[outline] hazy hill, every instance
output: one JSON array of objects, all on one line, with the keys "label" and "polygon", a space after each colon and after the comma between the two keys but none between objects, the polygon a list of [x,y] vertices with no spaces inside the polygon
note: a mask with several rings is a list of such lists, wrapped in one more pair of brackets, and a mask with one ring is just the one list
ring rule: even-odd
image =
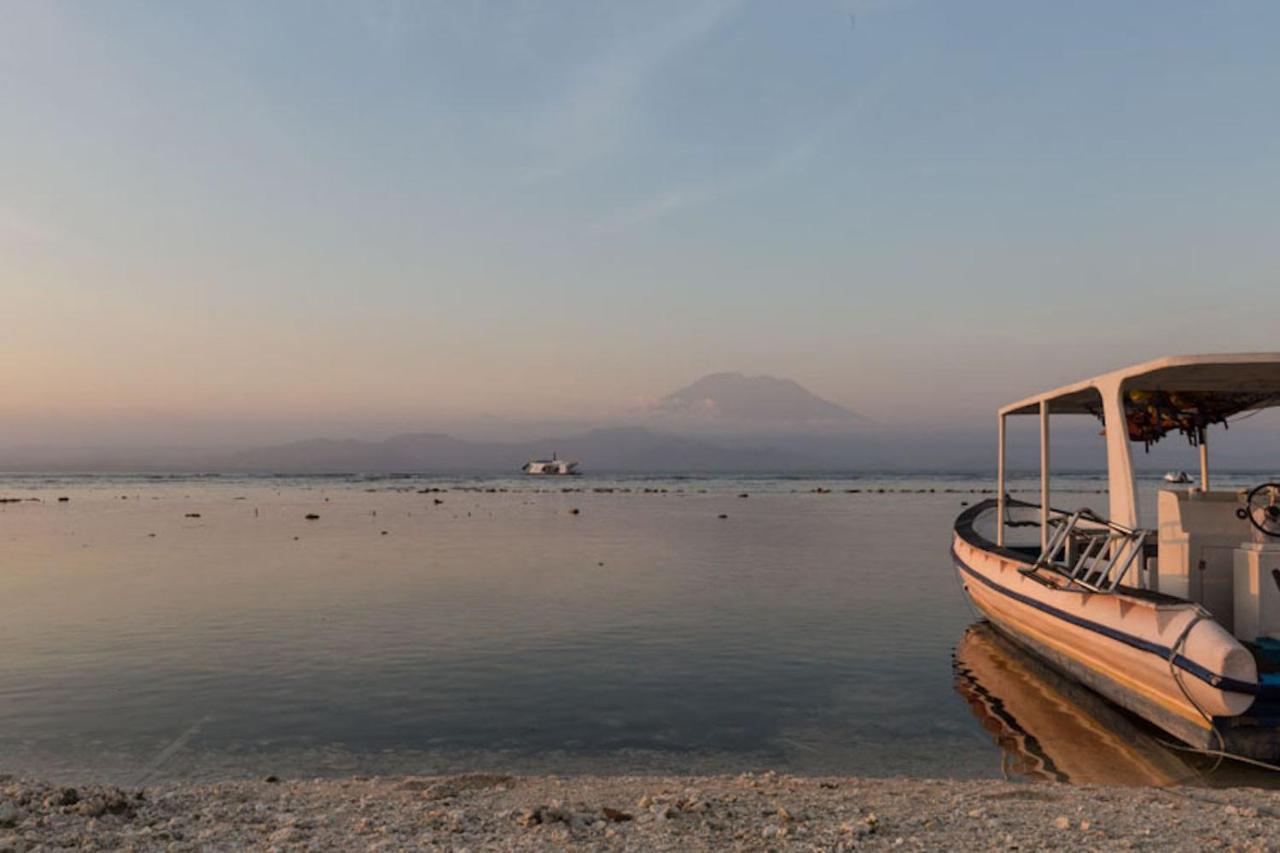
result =
[{"label": "hazy hill", "polygon": [[565,437],[520,443],[474,442],[436,433],[405,434],[378,441],[315,439],[243,451],[230,455],[221,467],[239,471],[274,473],[515,473],[529,458],[543,458],[557,452],[560,457],[581,460],[584,471],[669,472],[763,471],[798,470],[813,464],[806,456],[763,448],[727,448],[705,441],[662,434],[634,426],[593,430]]},{"label": "hazy hill", "polygon": [[853,424],[863,419],[860,415],[814,394],[792,380],[767,376],[747,376],[733,371],[708,375],[663,398],[650,408],[650,412],[657,415],[745,426],[826,424]]}]

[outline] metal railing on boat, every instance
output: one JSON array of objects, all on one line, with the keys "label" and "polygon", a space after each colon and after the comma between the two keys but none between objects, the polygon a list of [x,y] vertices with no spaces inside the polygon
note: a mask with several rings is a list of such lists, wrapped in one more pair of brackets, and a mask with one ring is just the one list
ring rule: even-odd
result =
[{"label": "metal railing on boat", "polygon": [[1051,517],[1049,523],[1052,530],[1047,545],[1030,571],[1045,569],[1065,578],[1072,583],[1098,593],[1112,593],[1125,579],[1143,553],[1143,545],[1150,531],[1128,528],[1098,517],[1085,508],[1071,514]]}]

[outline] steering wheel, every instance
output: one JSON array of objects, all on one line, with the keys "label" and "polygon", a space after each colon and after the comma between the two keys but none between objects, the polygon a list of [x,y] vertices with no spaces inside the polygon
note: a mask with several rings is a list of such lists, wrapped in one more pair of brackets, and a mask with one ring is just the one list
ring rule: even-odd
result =
[{"label": "steering wheel", "polygon": [[1245,506],[1237,509],[1236,513],[1239,518],[1248,520],[1265,535],[1280,538],[1280,483],[1270,482],[1257,486],[1248,493]]}]

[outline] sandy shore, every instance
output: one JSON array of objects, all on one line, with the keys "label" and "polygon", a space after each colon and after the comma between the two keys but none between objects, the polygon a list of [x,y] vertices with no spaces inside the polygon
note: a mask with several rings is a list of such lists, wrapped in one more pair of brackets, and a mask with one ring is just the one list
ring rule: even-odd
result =
[{"label": "sandy shore", "polygon": [[231,849],[325,850],[480,849],[756,850],[929,849],[1280,849],[1280,793],[1251,789],[1137,789],[973,781],[791,777],[770,774],[711,777],[517,777],[486,775],[295,781],[258,780],[203,785],[179,784],[132,790],[101,786],[63,787],[16,779],[0,781],[0,852],[61,848],[166,850]]}]

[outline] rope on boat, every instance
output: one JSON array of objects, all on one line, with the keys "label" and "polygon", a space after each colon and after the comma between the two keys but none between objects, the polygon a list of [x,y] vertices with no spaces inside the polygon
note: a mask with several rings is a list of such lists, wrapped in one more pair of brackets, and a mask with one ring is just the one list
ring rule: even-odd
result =
[{"label": "rope on boat", "polygon": [[1207,713],[1194,698],[1185,686],[1175,661],[1188,640],[1191,630],[1203,620],[1212,620],[1212,616],[1201,605],[1196,604],[1194,617],[1187,624],[1171,647],[1168,661],[1171,677],[1185,698],[1207,723],[1218,742],[1219,750],[1213,751],[1196,749],[1197,752],[1216,753],[1218,757],[1216,763],[1208,772],[1212,773],[1217,771],[1223,759],[1229,755],[1226,750],[1225,739],[1214,723],[1212,716]]},{"label": "rope on boat", "polygon": [[1280,766],[1227,751],[1201,748],[1165,740],[1161,738],[1155,738],[1156,741],[1167,748],[1204,755],[1218,757],[1218,763],[1208,772],[1213,773],[1221,763],[1222,759],[1227,759],[1256,766],[1268,770],[1280,772]]},{"label": "rope on boat", "polygon": [[1196,613],[1194,617],[1183,630],[1171,648],[1168,661],[1172,678],[1186,699],[1205,720],[1218,741],[1219,749],[1215,750],[1174,743],[1160,738],[1155,739],[1163,745],[1176,750],[1210,756],[1216,756],[1217,760],[1208,773],[1212,774],[1220,767],[1223,760],[1228,759],[1270,770],[1280,772],[1280,765],[1270,763],[1227,751],[1224,737],[1213,722],[1212,718],[1194,699],[1183,683],[1180,670],[1175,666],[1174,662],[1180,651],[1185,645],[1191,631],[1202,620],[1212,620],[1212,616],[1201,605],[1196,605]]}]

